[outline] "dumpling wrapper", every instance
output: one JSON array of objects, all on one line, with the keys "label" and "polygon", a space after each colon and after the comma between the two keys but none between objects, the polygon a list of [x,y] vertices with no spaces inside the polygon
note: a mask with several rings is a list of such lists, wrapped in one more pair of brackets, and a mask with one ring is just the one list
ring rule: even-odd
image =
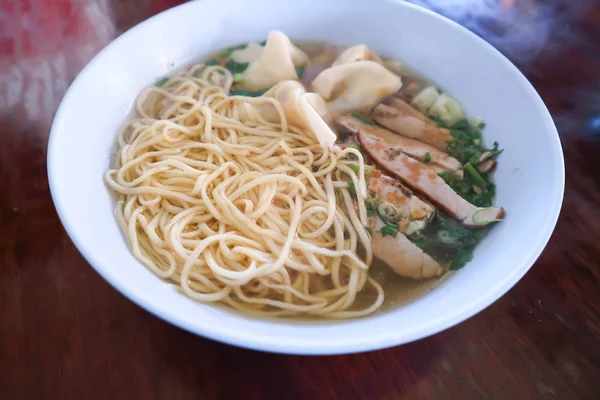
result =
[{"label": "dumpling wrapper", "polygon": [[361,109],[367,107],[372,107],[386,97],[398,91],[402,86],[402,81],[400,77],[374,61],[366,60],[337,65],[329,68],[320,73],[312,83],[314,90],[326,100],[329,108],[335,114],[340,114]]},{"label": "dumpling wrapper", "polygon": [[364,44],[359,45],[353,46],[348,48],[341,53],[337,59],[333,62],[332,66],[335,66],[355,62],[368,60],[373,61],[383,66],[383,61],[379,55],[371,50]]},{"label": "dumpling wrapper", "polygon": [[234,51],[231,55],[231,58],[238,63],[249,63],[248,67],[243,73],[244,81],[239,85],[244,89],[251,91],[258,91],[267,89],[280,82],[286,80],[299,79],[295,68],[308,64],[309,60],[308,56],[301,50],[294,45],[286,35],[279,31],[271,31],[268,36],[265,46],[259,44],[254,42],[249,43],[246,48]]},{"label": "dumpling wrapper", "polygon": [[[331,117],[325,100],[319,95],[315,93],[307,93],[303,85],[296,81],[288,80],[280,83],[273,87],[262,96],[273,97],[281,103],[288,122],[291,125],[307,131],[313,135],[323,147],[331,148],[335,143],[337,136],[329,126],[327,122],[331,122]],[[264,105],[260,111],[262,116],[269,121],[276,121],[279,119],[278,114],[274,106],[270,105]]]}]

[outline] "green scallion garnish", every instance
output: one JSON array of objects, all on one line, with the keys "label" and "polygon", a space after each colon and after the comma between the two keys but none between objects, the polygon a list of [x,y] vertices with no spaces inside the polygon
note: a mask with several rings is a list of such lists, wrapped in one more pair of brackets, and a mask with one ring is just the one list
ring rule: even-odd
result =
[{"label": "green scallion garnish", "polygon": [[297,77],[302,78],[305,72],[305,66],[301,66],[297,68],[296,69]]},{"label": "green scallion garnish", "polygon": [[248,62],[240,63],[232,59],[229,59],[226,64],[225,67],[226,68],[233,74],[240,74],[242,73],[248,68],[249,64]]},{"label": "green scallion garnish", "polygon": [[392,223],[388,221],[382,216],[378,213],[377,214],[378,216],[383,223],[388,227],[395,229],[395,230],[399,230],[399,226],[396,224]]},{"label": "green scallion garnish", "polygon": [[425,153],[424,162],[427,163],[431,162],[431,156],[429,152],[427,152]]},{"label": "green scallion garnish", "polygon": [[467,173],[473,180],[474,183],[481,188],[484,189],[488,186],[488,183],[483,177],[471,163],[468,163],[464,165],[464,169]]},{"label": "green scallion garnish", "polygon": [[398,230],[394,228],[389,226],[386,226],[382,228],[380,232],[384,237],[387,236],[397,237],[399,231]]},{"label": "green scallion garnish", "polygon": [[379,194],[377,193],[376,192],[375,197],[371,198],[369,198],[365,199],[365,202],[371,204],[376,202],[379,198]]},{"label": "green scallion garnish", "polygon": [[366,206],[367,216],[370,217],[374,216],[375,212],[375,211],[372,205],[370,204],[366,204]]},{"label": "green scallion garnish", "polygon": [[375,124],[373,120],[370,119],[358,112],[352,112],[351,115],[359,120],[364,123],[369,125],[373,125]]}]

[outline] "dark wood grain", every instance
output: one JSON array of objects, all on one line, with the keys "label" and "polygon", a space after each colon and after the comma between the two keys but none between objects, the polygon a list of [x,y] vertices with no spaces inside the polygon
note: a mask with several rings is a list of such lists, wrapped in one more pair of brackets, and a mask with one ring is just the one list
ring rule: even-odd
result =
[{"label": "dark wood grain", "polygon": [[50,123],[65,90],[85,63],[115,36],[141,20],[175,4],[177,0],[0,0],[0,399],[96,399],[119,398],[172,399],[600,399],[600,59],[600,2],[593,0],[466,0],[462,1],[424,0],[420,3],[454,19],[485,38],[517,64],[535,86],[550,109],[559,128],[566,158],[567,188],[562,214],[550,243],[531,271],[507,295],[483,312],[447,332],[407,345],[378,352],[332,357],[301,357],[266,354],[230,347],[188,334],[145,312],[110,287],[84,261],[62,229],[49,196],[45,160]]}]

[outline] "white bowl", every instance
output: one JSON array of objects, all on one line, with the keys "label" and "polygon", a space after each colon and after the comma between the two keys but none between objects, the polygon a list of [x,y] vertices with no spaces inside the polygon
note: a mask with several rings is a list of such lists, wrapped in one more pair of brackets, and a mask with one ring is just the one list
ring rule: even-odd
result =
[{"label": "white bowl", "polygon": [[[564,166],[559,138],[551,117],[539,96],[519,70],[490,45],[460,26],[434,13],[413,5],[397,1],[352,1],[206,0],[186,3],[147,20],[118,38],[93,59],[72,84],[57,113],[51,132],[48,154],[49,180],[53,198],[61,220],[72,240],[90,264],[115,288],[148,311],[188,331],[219,341],[245,347],[276,352],[304,354],[328,354],[364,351],[402,344],[439,332],[472,316],[506,293],[530,268],[545,246],[554,228],[561,205],[564,187]],[[497,203],[507,210],[508,215],[477,248],[473,260],[432,292],[403,307],[366,318],[342,322],[327,321],[306,323],[250,318],[219,307],[197,303],[180,294],[134,259],[124,241],[113,214],[113,200],[103,181],[117,132],[127,117],[138,93],[157,78],[226,46],[252,40],[263,40],[272,29],[280,29],[294,39],[329,42],[340,45],[365,43],[381,54],[401,59],[438,83],[462,103],[470,115],[483,116],[488,124],[484,134],[487,143],[498,140],[505,151],[501,156],[497,173]]]}]

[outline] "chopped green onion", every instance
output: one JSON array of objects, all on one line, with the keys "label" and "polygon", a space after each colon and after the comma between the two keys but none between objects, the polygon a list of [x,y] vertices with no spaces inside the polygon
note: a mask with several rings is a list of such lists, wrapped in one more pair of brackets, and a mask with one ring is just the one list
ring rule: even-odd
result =
[{"label": "chopped green onion", "polygon": [[377,214],[380,219],[385,225],[394,229],[399,230],[399,226],[388,221],[382,216],[378,213]]},{"label": "chopped green onion", "polygon": [[431,156],[429,152],[426,152],[424,159],[424,162],[427,163],[431,162]]},{"label": "chopped green onion", "polygon": [[384,202],[378,206],[378,212],[381,216],[385,217],[389,217],[396,216],[400,214],[399,210],[392,204],[388,202]]},{"label": "chopped green onion", "polygon": [[366,204],[366,206],[367,216],[370,217],[374,216],[375,212],[373,206],[370,204]]},{"label": "chopped green onion", "polygon": [[348,187],[351,190],[355,190],[355,187],[354,182],[350,181],[348,183],[347,181]]},{"label": "chopped green onion", "polygon": [[302,78],[305,72],[305,66],[299,66],[301,67],[296,68],[296,72],[299,78]]},{"label": "chopped green onion", "polygon": [[437,232],[437,239],[442,243],[447,245],[452,244],[457,244],[458,240],[457,236],[452,236],[450,232],[446,230],[441,230]]},{"label": "chopped green onion", "polygon": [[157,80],[154,85],[157,87],[162,87],[165,83],[169,81],[170,78],[166,77],[164,77],[162,78]]},{"label": "chopped green onion", "polygon": [[239,73],[235,73],[237,74],[234,74],[234,82],[239,83],[240,83],[244,82],[244,78],[243,74]]},{"label": "chopped green onion", "polygon": [[341,194],[337,194],[336,197],[336,203],[338,204],[342,204],[343,200],[343,198]]},{"label": "chopped green onion", "polygon": [[478,210],[474,213],[473,214],[472,219],[475,224],[480,225],[484,225],[493,222],[497,222],[501,221],[501,219],[491,218],[493,219],[478,221],[476,218],[477,215],[481,213],[486,211],[492,207],[486,207],[488,208],[483,208],[479,210]]},{"label": "chopped green onion", "polygon": [[465,250],[457,253],[452,259],[450,263],[449,269],[452,270],[457,270],[463,267],[467,262],[471,261],[471,260],[473,256],[473,249],[467,249]]},{"label": "chopped green onion", "polygon": [[398,230],[394,228],[389,226],[385,226],[380,231],[383,236],[383,237],[388,236],[397,237],[399,231]]},{"label": "chopped green onion", "polygon": [[212,59],[208,61],[205,65],[207,66],[220,65],[219,61],[216,59]]},{"label": "chopped green onion", "polygon": [[360,151],[361,149],[359,145],[355,143],[351,143],[346,147],[353,148]]},{"label": "chopped green onion", "polygon": [[370,234],[371,236],[373,233],[373,232],[371,228],[367,227],[365,227],[366,232]]},{"label": "chopped green onion", "polygon": [[234,74],[238,73],[242,73],[248,68],[249,64],[248,62],[240,63],[232,59],[229,59],[226,64],[225,66],[230,72]]},{"label": "chopped green onion", "polygon": [[464,169],[471,178],[473,179],[474,183],[484,189],[487,187],[488,183],[483,177],[471,163],[468,163],[464,165]]},{"label": "chopped green onion", "polygon": [[357,174],[359,174],[360,169],[359,168],[357,165],[349,165],[350,168]]},{"label": "chopped green onion", "polygon": [[375,197],[371,198],[364,199],[366,203],[370,203],[371,204],[376,202],[379,198],[379,194],[377,193],[376,192]]},{"label": "chopped green onion", "polygon": [[375,124],[374,121],[366,117],[360,113],[358,112],[352,112],[351,115],[359,120],[364,123],[369,125],[373,125]]},{"label": "chopped green onion", "polygon": [[264,40],[258,43],[262,46],[266,46],[267,40]]},{"label": "chopped green onion", "polygon": [[468,121],[465,119],[461,119],[457,121],[452,125],[452,129],[458,130],[462,130],[469,131],[471,127],[469,121]]},{"label": "chopped green onion", "polygon": [[502,153],[505,150],[499,150],[499,144],[496,140],[493,145],[493,148],[488,152],[492,152],[491,157],[494,157]]},{"label": "chopped green onion", "polygon": [[443,128],[448,128],[447,124],[438,117],[436,116],[428,115],[429,119],[435,122],[438,127]]}]

